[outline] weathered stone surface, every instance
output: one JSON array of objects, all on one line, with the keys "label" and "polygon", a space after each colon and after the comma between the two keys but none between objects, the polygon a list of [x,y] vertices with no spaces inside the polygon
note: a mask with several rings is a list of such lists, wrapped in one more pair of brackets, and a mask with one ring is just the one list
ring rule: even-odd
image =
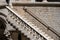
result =
[{"label": "weathered stone surface", "polygon": [[[15,1],[22,2],[27,2],[32,0],[13,0],[13,3],[14,1],[17,2]],[[12,0],[11,0],[11,1],[12,1]]]},{"label": "weathered stone surface", "polygon": [[2,6],[7,5],[6,0],[0,0],[0,6]]},{"label": "weathered stone surface", "polygon": [[[18,14],[22,16],[25,16],[23,17],[27,19],[25,20],[28,20],[37,26],[37,28],[41,29],[42,30],[47,34],[56,40],[60,38],[57,38],[57,37],[54,33],[47,29],[44,25],[39,22],[34,18],[30,15],[28,14],[30,13],[28,13],[23,10],[23,6],[17,7],[19,6],[14,6],[14,10],[17,11]],[[30,9],[32,11],[35,13],[34,14],[36,13],[38,9],[37,9],[34,11],[33,11],[33,8],[32,10]],[[33,25],[32,27],[34,27]],[[38,8],[39,8],[39,7],[38,6]]]},{"label": "weathered stone surface", "polygon": [[36,18],[41,19],[40,22],[42,20],[43,23],[45,23],[56,31],[57,31],[60,36],[60,7],[27,7],[27,11],[28,9],[31,13],[31,14],[35,15]]}]

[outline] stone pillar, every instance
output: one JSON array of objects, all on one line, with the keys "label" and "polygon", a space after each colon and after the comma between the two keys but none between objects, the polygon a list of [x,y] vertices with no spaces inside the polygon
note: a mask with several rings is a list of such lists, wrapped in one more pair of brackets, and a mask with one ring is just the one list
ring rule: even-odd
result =
[{"label": "stone pillar", "polygon": [[31,0],[31,2],[35,2],[35,0]]},{"label": "stone pillar", "polygon": [[13,8],[12,3],[13,2],[15,2],[15,0],[10,0],[9,5],[12,9]]},{"label": "stone pillar", "polygon": [[43,0],[43,2],[47,2],[47,0]]}]

